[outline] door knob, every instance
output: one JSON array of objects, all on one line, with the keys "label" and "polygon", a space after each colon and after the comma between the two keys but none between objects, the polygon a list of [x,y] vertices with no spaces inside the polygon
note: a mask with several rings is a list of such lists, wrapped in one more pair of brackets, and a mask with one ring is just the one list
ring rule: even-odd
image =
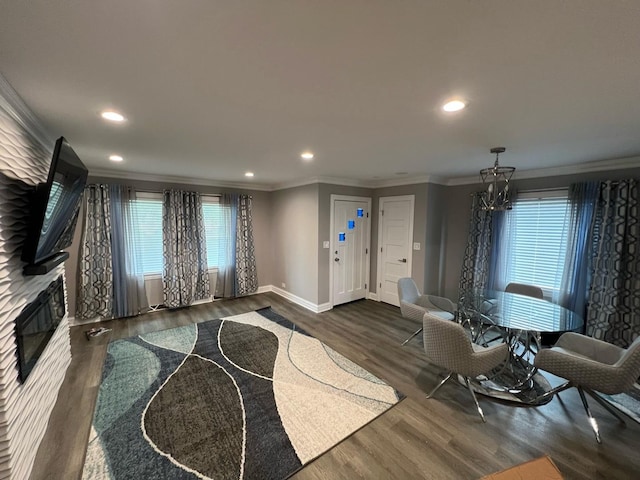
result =
[{"label": "door knob", "polygon": [[335,260],[333,261],[338,262],[339,260],[339,258],[337,257],[333,259]]},{"label": "door knob", "polygon": [[401,259],[398,260],[398,261],[403,263],[407,263],[407,259],[405,258]]}]

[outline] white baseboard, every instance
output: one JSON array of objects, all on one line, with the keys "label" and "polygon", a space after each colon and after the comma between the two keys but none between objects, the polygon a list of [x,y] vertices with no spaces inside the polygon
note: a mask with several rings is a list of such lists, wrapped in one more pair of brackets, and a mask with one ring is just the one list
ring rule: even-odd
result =
[{"label": "white baseboard", "polygon": [[256,294],[271,292],[273,291],[273,286],[271,285],[266,285],[264,286],[259,286],[257,292],[256,290]]},{"label": "white baseboard", "polygon": [[379,299],[377,293],[375,293],[369,292],[367,298],[374,301],[379,301]]},{"label": "white baseboard", "polygon": [[271,285],[271,291],[286,299],[307,309],[315,313],[320,313],[326,311],[333,309],[332,308],[331,304],[327,302],[319,305],[297,296],[289,292],[277,287]]}]

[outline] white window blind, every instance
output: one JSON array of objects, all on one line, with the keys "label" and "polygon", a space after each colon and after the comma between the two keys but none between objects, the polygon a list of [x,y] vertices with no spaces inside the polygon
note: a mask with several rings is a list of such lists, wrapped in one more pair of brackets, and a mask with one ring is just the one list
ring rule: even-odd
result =
[{"label": "white window blind", "polygon": [[228,239],[225,234],[226,230],[224,226],[225,216],[224,208],[219,202],[219,197],[203,196],[202,200],[203,218],[205,226],[207,255],[208,268],[220,267],[220,259],[226,249]]},{"label": "white window blind", "polygon": [[143,272],[146,275],[161,275],[163,270],[162,220],[162,195],[154,193],[144,193],[138,192],[136,201],[134,203],[134,222],[136,234],[135,240],[140,247]]},{"label": "white window blind", "polygon": [[555,298],[561,287],[562,276],[567,249],[567,230],[570,208],[566,191],[547,192],[543,197],[539,194],[520,194],[507,218],[508,242],[503,248],[509,249],[505,283],[514,282],[540,286],[548,297]]}]

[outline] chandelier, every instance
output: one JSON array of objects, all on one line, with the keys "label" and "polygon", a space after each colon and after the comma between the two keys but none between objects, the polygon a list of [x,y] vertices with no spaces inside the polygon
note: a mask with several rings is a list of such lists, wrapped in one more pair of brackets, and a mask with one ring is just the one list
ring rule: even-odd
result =
[{"label": "chandelier", "polygon": [[507,150],[503,147],[495,147],[489,151],[496,154],[495,162],[493,167],[482,169],[480,172],[481,179],[485,187],[485,191],[482,197],[482,209],[491,211],[510,210],[512,207],[510,200],[509,183],[516,167],[507,167],[499,165],[499,155]]}]

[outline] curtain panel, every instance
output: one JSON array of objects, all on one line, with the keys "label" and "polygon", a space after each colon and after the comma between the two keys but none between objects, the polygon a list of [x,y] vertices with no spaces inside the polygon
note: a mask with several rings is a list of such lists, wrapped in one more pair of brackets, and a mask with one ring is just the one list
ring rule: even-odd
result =
[{"label": "curtain panel", "polygon": [[136,210],[133,206],[136,196],[135,192],[132,188],[122,185],[109,185],[111,203],[112,251],[113,285],[113,317],[118,318],[137,315],[148,310],[148,303],[145,289],[140,250],[139,246],[135,239],[136,234],[135,227],[137,223]]},{"label": "curtain panel", "polygon": [[238,195],[225,193],[220,196],[220,205],[222,209],[223,219],[222,225],[223,231],[221,236],[224,240],[219,242],[217,250],[217,258],[216,265],[218,270],[215,297],[227,298],[236,296],[236,257],[237,215]]},{"label": "curtain panel", "polygon": [[497,256],[495,250],[497,246],[497,240],[494,236],[494,223],[501,221],[494,217],[493,212],[482,209],[482,198],[484,192],[472,193],[472,199],[468,238],[462,265],[459,286],[459,297],[466,297],[473,294],[474,290],[483,290],[487,288],[493,288],[494,280],[497,270],[495,262]]},{"label": "curtain panel", "polygon": [[248,295],[257,291],[258,285],[254,242],[252,228],[251,197],[247,195],[239,195],[236,220],[237,221],[236,236],[236,258],[235,263],[236,277],[235,281],[236,287],[236,296]]},{"label": "curtain panel", "polygon": [[591,277],[596,206],[600,193],[600,181],[578,183],[570,185],[568,192],[568,197],[570,204],[570,216],[568,220],[567,251],[561,285],[559,303],[564,307],[575,312],[585,319],[586,306]]},{"label": "curtain panel", "polygon": [[112,318],[113,292],[113,275],[112,260],[110,198],[108,185],[87,185],[84,191],[84,226],[81,243],[78,288],[77,292],[76,315],[79,319]]},{"label": "curtain panel", "polygon": [[629,346],[640,333],[640,212],[638,186],[638,180],[632,179],[620,181],[607,181],[602,184],[596,215],[594,263],[588,301],[586,321],[586,334],[624,348]]},{"label": "curtain panel", "polygon": [[206,240],[202,209],[202,203],[199,193],[174,190],[166,190],[163,194],[163,258],[164,262],[163,273],[163,294],[165,306],[172,308],[189,305],[198,300],[210,297],[210,286],[207,261]]}]

